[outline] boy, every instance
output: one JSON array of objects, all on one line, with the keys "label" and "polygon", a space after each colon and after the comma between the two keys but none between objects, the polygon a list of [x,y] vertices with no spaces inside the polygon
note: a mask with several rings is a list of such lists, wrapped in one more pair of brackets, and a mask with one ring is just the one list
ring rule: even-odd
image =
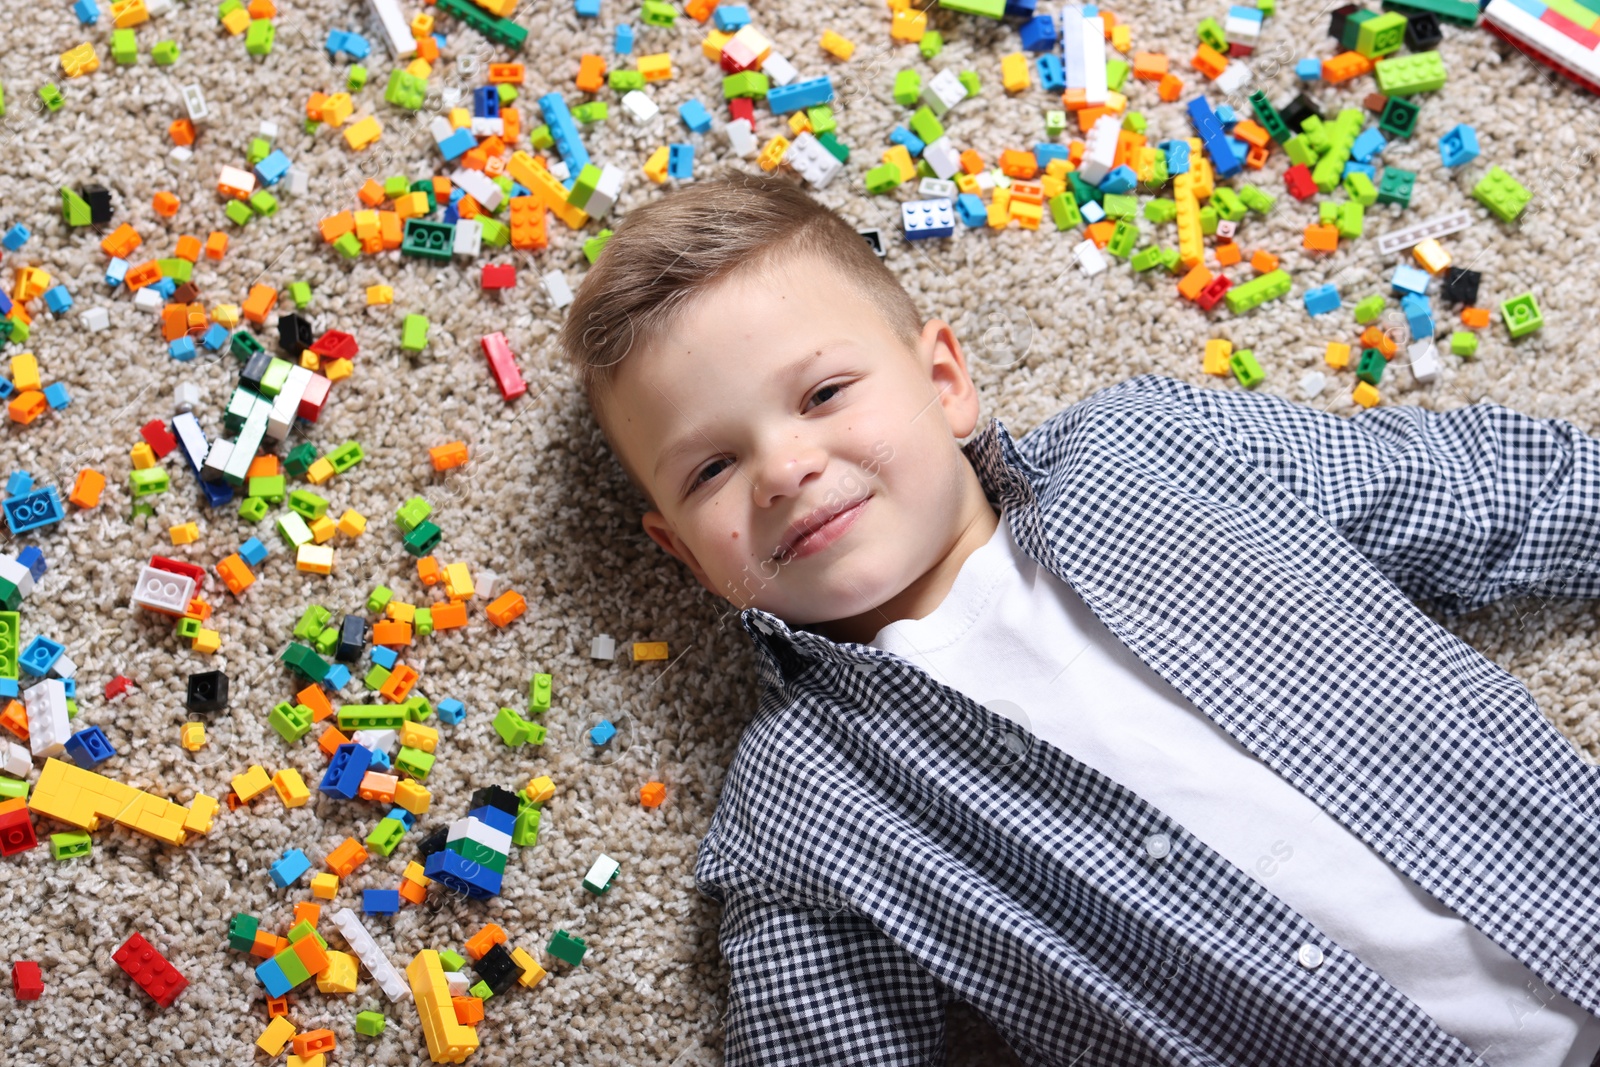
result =
[{"label": "boy", "polygon": [[921,319],[907,294],[846,222],[781,181],[745,177],[697,184],[629,213],[584,281],[561,335],[614,452],[649,501],[645,532],[736,609],[761,654],[762,700],[741,741],[696,866],[698,886],[725,906],[721,943],[732,973],[725,1053],[730,1064],[942,1063],[946,1005],[967,1000],[1032,1064],[1510,1064],[1584,1067],[1600,1048],[1600,769],[1584,762],[1517,681],[1422,614],[1409,595],[1461,612],[1514,593],[1600,596],[1600,444],[1569,425],[1484,403],[1438,415],[1416,407],[1373,408],[1347,420],[1275,398],[1144,375],[1072,405],[1017,442],[997,421],[978,431],[978,398],[950,325]]}]

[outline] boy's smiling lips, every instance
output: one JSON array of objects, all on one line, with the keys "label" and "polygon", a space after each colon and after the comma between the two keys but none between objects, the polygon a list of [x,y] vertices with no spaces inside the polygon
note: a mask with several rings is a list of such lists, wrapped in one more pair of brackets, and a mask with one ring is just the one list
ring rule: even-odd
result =
[{"label": "boy's smiling lips", "polygon": [[781,563],[786,563],[815,554],[830,546],[851,528],[860,514],[862,506],[870,499],[872,493],[836,506],[819,508],[790,526],[772,559]]}]

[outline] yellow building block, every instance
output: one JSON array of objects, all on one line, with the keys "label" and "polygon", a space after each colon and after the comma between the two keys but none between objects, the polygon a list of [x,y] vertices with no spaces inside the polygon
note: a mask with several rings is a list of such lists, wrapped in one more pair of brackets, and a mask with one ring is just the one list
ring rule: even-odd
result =
[{"label": "yellow building block", "polygon": [[230,783],[236,795],[243,801],[248,802],[272,786],[272,779],[261,765],[252,765],[245,773],[233,777]]},{"label": "yellow building block", "polygon": [[[791,141],[781,136],[773,136],[763,147],[758,157],[758,165],[762,171],[771,173],[780,165],[790,146]],[[666,152],[665,147],[661,151]]]},{"label": "yellow building block", "polygon": [[668,659],[668,642],[635,642],[632,646],[632,660],[637,661],[655,661]]},{"label": "yellow building block", "polygon": [[326,1067],[326,1055],[322,1053],[315,1053],[305,1058],[291,1052],[287,1057],[285,1063],[286,1067]]},{"label": "yellow building block", "polygon": [[296,557],[296,566],[299,571],[326,575],[330,574],[334,564],[334,550],[329,546],[309,543],[299,546]]},{"label": "yellow building block", "polygon": [[474,0],[477,5],[492,14],[502,18],[509,18],[516,6],[517,0]]},{"label": "yellow building block", "polygon": [[758,66],[766,61],[772,50],[772,42],[752,25],[747,24],[734,34],[733,39],[756,56]]},{"label": "yellow building block", "polygon": [[1348,366],[1351,353],[1351,347],[1348,343],[1334,342],[1328,342],[1325,351],[1325,361],[1330,367],[1342,369]]},{"label": "yellow building block", "polygon": [[415,78],[425,81],[431,73],[433,67],[428,61],[418,57],[410,62],[405,68],[406,72]]},{"label": "yellow building block", "polygon": [[525,949],[518,947],[513,949],[511,955],[514,962],[521,968],[523,972],[518,982],[525,987],[531,988],[545,977],[546,971]]},{"label": "yellow building block", "polygon": [[275,1057],[279,1055],[296,1032],[295,1026],[283,1015],[271,1020],[255,1043],[270,1056]]},{"label": "yellow building block", "polygon": [[92,73],[100,68],[100,62],[92,43],[85,42],[61,54],[59,58],[64,73],[70,78]]},{"label": "yellow building block", "polygon": [[425,887],[431,884],[431,879],[425,875],[423,865],[415,861],[410,861],[403,873],[403,878],[414,882]]},{"label": "yellow building block", "polygon": [[309,800],[309,791],[297,769],[286,767],[273,776],[272,784],[286,807],[294,808],[304,806]]},{"label": "yellow building block", "polygon": [[184,821],[184,827],[187,832],[198,833],[209,833],[212,828],[214,817],[220,805],[216,799],[204,794],[198,794],[191,803],[188,813]]},{"label": "yellow building block", "polygon": [[325,483],[333,477],[336,472],[331,462],[324,457],[319,457],[308,469],[306,475],[308,481],[314,485],[320,485]]},{"label": "yellow building block", "polygon": [[198,524],[192,521],[169,527],[169,538],[172,545],[185,545],[195,543],[199,538]]},{"label": "yellow building block", "polygon": [[[393,305],[393,292],[392,287],[385,285],[373,285],[366,288],[365,293],[367,306]],[[360,227],[358,222],[358,237]],[[364,211],[357,214],[365,214]]]},{"label": "yellow building block", "polygon": [[336,128],[340,126],[350,117],[354,110],[354,103],[350,93],[340,92],[327,96],[323,101],[320,110],[320,121]]},{"label": "yellow building block", "polygon": [[314,544],[321,545],[332,539],[337,531],[337,525],[331,517],[325,515],[310,522],[308,526],[313,536]]},{"label": "yellow building block", "polygon": [[415,722],[408,721],[402,725],[400,733],[400,742],[402,746],[421,750],[428,753],[434,752],[439,736],[437,729]]},{"label": "yellow building block", "polygon": [[1026,56],[1019,51],[1002,56],[1001,67],[1001,79],[1005,91],[1013,94],[1026,90],[1030,84],[1030,80]]},{"label": "yellow building block", "polygon": [[589,220],[586,212],[567,201],[568,191],[562,184],[547,168],[536,163],[527,153],[519,151],[513,154],[506,167],[506,173],[514,180],[530,190],[532,195],[571,229],[575,230],[580,228]]},{"label": "yellow building block", "polygon": [[841,61],[847,61],[851,58],[856,47],[854,43],[831,30],[826,30],[822,35],[820,43],[823,50]]},{"label": "yellow building block", "polygon": [[927,13],[921,10],[912,10],[908,8],[893,12],[891,24],[891,38],[896,41],[911,43],[919,43],[925,35],[927,28]]},{"label": "yellow building block", "polygon": [[1413,256],[1421,266],[1431,274],[1438,275],[1452,264],[1452,258],[1437,239],[1430,238],[1413,247]]},{"label": "yellow building block", "polygon": [[339,879],[337,875],[327,872],[321,872],[311,877],[310,886],[313,896],[322,900],[331,900],[335,898],[338,889]]},{"label": "yellow building block", "polygon": [[245,8],[235,8],[220,20],[225,29],[233,36],[237,36],[247,30],[252,20]]},{"label": "yellow building block", "polygon": [[207,655],[213,654],[220,649],[220,631],[203,627],[191,642],[192,650]]},{"label": "yellow building block", "polygon": [[1370,408],[1379,403],[1380,397],[1378,390],[1368,382],[1359,382],[1353,390],[1352,399],[1363,408]]},{"label": "yellow building block", "polygon": [[118,28],[128,28],[143,24],[151,19],[145,0],[113,0],[111,11],[114,26]]},{"label": "yellow building block", "polygon": [[355,123],[344,132],[344,138],[351,149],[358,151],[369,146],[380,138],[382,133],[382,126],[376,117],[370,115]]},{"label": "yellow building block", "polygon": [[1232,373],[1229,361],[1233,351],[1233,343],[1224,339],[1213,339],[1206,342],[1202,372],[1217,376],[1227,376]]},{"label": "yellow building block", "polygon": [[713,29],[707,35],[702,42],[702,53],[707,60],[713,62],[720,62],[723,48],[731,40],[733,36]]},{"label": "yellow building block", "polygon": [[13,385],[17,391],[39,390],[42,385],[36,357],[30,353],[21,353],[12,357],[10,362]]},{"label": "yellow building block", "polygon": [[1182,265],[1190,269],[1201,263],[1204,257],[1203,234],[1198,200],[1193,196],[1177,192],[1175,197],[1179,244],[1179,258]]},{"label": "yellow building block", "polygon": [[211,318],[216,322],[231,330],[238,325],[241,319],[241,309],[238,305],[228,304],[215,305],[211,310]]},{"label": "yellow building block", "polygon": [[542,804],[553,798],[555,791],[553,781],[548,775],[540,775],[530,780],[523,790],[530,800]]},{"label": "yellow building block", "polygon": [[409,625],[413,623],[415,612],[415,605],[406,602],[396,601],[391,601],[385,610],[388,618],[393,621],[404,623]]},{"label": "yellow building block", "polygon": [[210,826],[210,813],[215,811],[215,800],[200,794],[196,799],[194,812],[179,805],[54,758],[47,760],[29,797],[29,808],[35,812],[87,831],[97,830],[102,817],[171,844],[183,844],[188,832],[204,832]]},{"label": "yellow building block", "polygon": [[431,804],[431,792],[413,780],[407,778],[396,785],[394,800],[397,805],[414,815],[420,815],[427,812]]},{"label": "yellow building block", "polygon": [[206,744],[205,729],[203,723],[191,722],[184,725],[181,731],[180,740],[181,747],[190,752],[197,751]]},{"label": "yellow building block", "polygon": [[[342,358],[330,361],[324,366],[322,372],[330,381],[335,382],[348,378],[353,370],[353,364],[351,360]],[[328,464],[325,472],[321,477],[322,482],[328,480],[334,472],[332,466]],[[315,463],[312,469],[316,469]]]},{"label": "yellow building block", "polygon": [[316,977],[319,991],[326,993],[352,993],[356,991],[357,977],[357,962],[355,957],[348,953],[331,949],[326,952],[328,960],[328,967]]},{"label": "yellow building block", "polygon": [[351,537],[361,536],[366,527],[366,518],[361,514],[353,510],[346,510],[337,521],[337,529],[340,534]]},{"label": "yellow building block", "polygon": [[883,153],[881,158],[884,163],[894,164],[900,172],[902,182],[912,182],[916,175],[915,165],[907,148],[903,145],[896,144]]},{"label": "yellow building block", "polygon": [[457,600],[471,598],[474,594],[474,587],[471,577],[469,567],[463,561],[447,565],[445,569],[445,585],[447,596]]},{"label": "yellow building block", "polygon": [[462,1063],[478,1048],[479,1040],[475,1028],[458,1023],[438,953],[433,950],[424,950],[418,953],[406,970],[431,1059],[436,1063]]},{"label": "yellow building block", "polygon": [[669,150],[667,146],[660,146],[648,157],[642,169],[644,174],[652,181],[657,184],[664,184],[668,179],[668,170]]},{"label": "yellow building block", "polygon": [[672,78],[671,59],[670,53],[658,53],[638,57],[637,69],[647,83],[668,80]]}]

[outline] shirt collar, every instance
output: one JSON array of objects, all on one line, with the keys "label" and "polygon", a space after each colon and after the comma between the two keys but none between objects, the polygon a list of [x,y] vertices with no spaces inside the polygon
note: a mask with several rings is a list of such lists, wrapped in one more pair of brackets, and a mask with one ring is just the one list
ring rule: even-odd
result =
[{"label": "shirt collar", "polygon": [[[1004,511],[1033,506],[1046,481],[1046,473],[1022,454],[1008,430],[998,419],[993,419],[962,448],[991,504]],[[786,665],[793,665],[796,656],[803,660],[818,660],[869,670],[891,655],[869,645],[837,643],[819,634],[793,628],[771,613],[750,607],[740,613],[741,623],[764,657],[764,667],[781,677]]]}]

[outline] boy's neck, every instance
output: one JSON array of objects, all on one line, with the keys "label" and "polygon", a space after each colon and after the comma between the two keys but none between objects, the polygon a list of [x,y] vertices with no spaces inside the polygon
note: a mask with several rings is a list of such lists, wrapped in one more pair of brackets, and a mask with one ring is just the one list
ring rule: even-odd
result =
[{"label": "boy's neck", "polygon": [[929,570],[888,601],[856,616],[806,627],[836,642],[870,643],[879,631],[894,622],[922,618],[932,613],[946,597],[966,559],[993,536],[1000,518],[988,501],[976,474],[967,463],[965,489],[961,510],[962,520],[947,550]]}]

